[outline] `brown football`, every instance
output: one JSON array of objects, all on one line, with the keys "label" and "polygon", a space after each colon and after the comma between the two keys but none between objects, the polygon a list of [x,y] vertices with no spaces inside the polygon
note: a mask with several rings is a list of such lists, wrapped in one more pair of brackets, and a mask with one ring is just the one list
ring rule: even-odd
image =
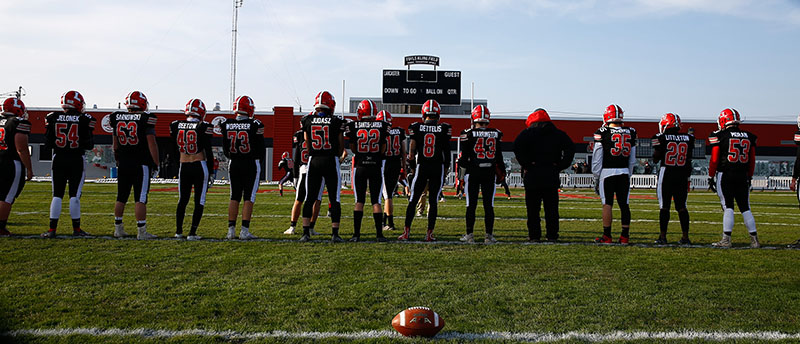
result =
[{"label": "brown football", "polygon": [[404,336],[412,337],[416,336],[427,337],[433,337],[443,328],[445,324],[444,320],[435,312],[429,308],[425,307],[411,307],[402,311],[395,316],[392,321],[392,327]]}]

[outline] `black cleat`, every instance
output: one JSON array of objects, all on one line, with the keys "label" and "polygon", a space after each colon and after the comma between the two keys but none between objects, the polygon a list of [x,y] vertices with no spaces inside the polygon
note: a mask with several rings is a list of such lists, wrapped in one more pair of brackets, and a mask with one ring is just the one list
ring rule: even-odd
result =
[{"label": "black cleat", "polygon": [[352,237],[347,241],[352,242],[358,242],[360,241],[360,237],[358,236],[354,236]]},{"label": "black cleat", "polygon": [[684,239],[683,238],[679,241],[679,245],[692,245],[692,243],[688,238]]},{"label": "black cleat", "polygon": [[332,235],[331,240],[332,243],[339,243],[344,242],[346,241],[339,236],[337,235]]},{"label": "black cleat", "polygon": [[72,235],[76,237],[88,237],[92,235],[86,232],[81,229],[76,229],[78,230],[74,230]]},{"label": "black cleat", "polygon": [[54,230],[50,230],[46,232],[45,232],[40,235],[40,237],[45,238],[56,238],[56,231]]},{"label": "black cleat", "polygon": [[383,236],[378,236],[376,239],[377,242],[388,242],[388,239]]},{"label": "black cleat", "polygon": [[668,244],[668,241],[666,239],[662,238],[659,238],[654,241],[654,244],[659,245],[664,245]]},{"label": "black cleat", "polygon": [[299,240],[299,242],[309,242],[310,240],[310,236],[304,234]]}]

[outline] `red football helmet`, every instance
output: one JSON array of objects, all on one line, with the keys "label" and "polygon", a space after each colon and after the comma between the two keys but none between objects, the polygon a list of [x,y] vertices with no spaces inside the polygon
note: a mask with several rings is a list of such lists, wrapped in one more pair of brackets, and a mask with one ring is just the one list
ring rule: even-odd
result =
[{"label": "red football helmet", "polygon": [[185,115],[197,117],[203,120],[206,114],[206,108],[203,102],[199,99],[191,99],[186,105],[185,111]]},{"label": "red football helmet", "polygon": [[471,117],[473,123],[479,122],[480,123],[489,123],[490,119],[490,111],[486,106],[482,105],[478,105],[472,110]]},{"label": "red football helmet", "polygon": [[254,115],[255,107],[253,99],[247,95],[243,95],[238,97],[235,102],[233,108],[233,112],[238,115],[245,115],[252,118]]},{"label": "red football helmet", "polygon": [[603,121],[604,125],[611,122],[623,122],[623,110],[620,106],[615,104],[612,104],[607,107],[603,116]]},{"label": "red football helmet", "polygon": [[315,98],[314,109],[326,109],[333,112],[336,104],[334,96],[330,92],[326,91],[322,91],[317,94]]},{"label": "red football helmet", "polygon": [[374,117],[377,113],[377,109],[374,102],[371,100],[367,100],[365,99],[360,102],[357,109],[357,116],[359,120],[370,117]]},{"label": "red football helmet", "polygon": [[289,157],[289,153],[287,152],[283,152],[281,158],[282,159],[288,159]]},{"label": "red football helmet", "polygon": [[422,107],[422,111],[423,118],[430,117],[438,119],[441,113],[441,108],[439,104],[436,100],[430,99],[425,102]]},{"label": "red football helmet", "polygon": [[741,119],[740,120],[740,115],[737,110],[731,108],[727,108],[722,111],[719,115],[718,120],[718,128],[721,130],[725,128],[730,125],[739,124]]},{"label": "red football helmet", "polygon": [[63,94],[61,98],[61,106],[65,111],[69,109],[74,109],[79,112],[83,112],[85,107],[85,102],[82,95],[77,91],[71,90]]},{"label": "red football helmet", "polygon": [[526,126],[529,127],[534,123],[541,122],[547,122],[551,121],[549,115],[545,109],[539,108],[534,111],[534,112],[530,114],[526,120]]},{"label": "red football helmet", "polygon": [[126,108],[130,111],[148,111],[149,107],[149,103],[146,96],[142,92],[138,91],[132,91],[126,96],[125,100],[125,104]]},{"label": "red football helmet", "polygon": [[388,111],[384,110],[381,111],[376,114],[376,120],[381,121],[382,121],[391,125],[392,121],[392,116]]},{"label": "red football helmet", "polygon": [[19,117],[24,117],[27,112],[26,108],[24,104],[21,99],[15,97],[11,97],[4,100],[2,107],[2,115],[11,115]]},{"label": "red football helmet", "polygon": [[661,118],[659,124],[659,132],[662,133],[669,128],[680,128],[681,124],[680,118],[677,114],[671,113],[665,113]]}]

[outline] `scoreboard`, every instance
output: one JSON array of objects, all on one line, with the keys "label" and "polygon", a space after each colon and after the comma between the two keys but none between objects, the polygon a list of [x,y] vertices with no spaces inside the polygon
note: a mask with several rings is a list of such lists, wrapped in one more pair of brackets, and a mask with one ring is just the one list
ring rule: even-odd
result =
[{"label": "scoreboard", "polygon": [[434,99],[442,105],[461,105],[461,71],[423,70],[412,70],[400,69],[398,70],[383,70],[383,80],[382,103],[387,104],[397,104],[422,105],[427,99]]}]

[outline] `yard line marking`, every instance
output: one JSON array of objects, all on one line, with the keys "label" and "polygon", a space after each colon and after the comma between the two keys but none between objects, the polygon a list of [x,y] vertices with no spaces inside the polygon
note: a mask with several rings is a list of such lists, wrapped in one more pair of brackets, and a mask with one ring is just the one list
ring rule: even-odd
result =
[{"label": "yard line marking", "polygon": [[[747,332],[691,331],[647,332],[643,331],[629,332],[620,331],[605,333],[589,333],[572,331],[567,333],[503,332],[470,333],[454,332],[439,333],[434,339],[467,341],[490,340],[497,340],[525,342],[552,342],[570,340],[576,340],[592,342],[648,340],[696,340],[717,341],[740,340],[757,340],[772,341],[800,339],[800,334],[774,331]],[[187,336],[221,338],[228,340],[246,340],[270,338],[310,339],[327,339],[332,338],[353,340],[364,339],[401,338],[399,333],[388,330],[349,332],[294,332],[282,331],[260,332],[216,331],[199,329],[181,330],[132,329],[68,328],[63,329],[26,329],[14,330],[2,333],[3,336],[10,337],[32,336],[37,337],[63,337],[77,335],[100,337],[114,337],[173,338]]]}]

